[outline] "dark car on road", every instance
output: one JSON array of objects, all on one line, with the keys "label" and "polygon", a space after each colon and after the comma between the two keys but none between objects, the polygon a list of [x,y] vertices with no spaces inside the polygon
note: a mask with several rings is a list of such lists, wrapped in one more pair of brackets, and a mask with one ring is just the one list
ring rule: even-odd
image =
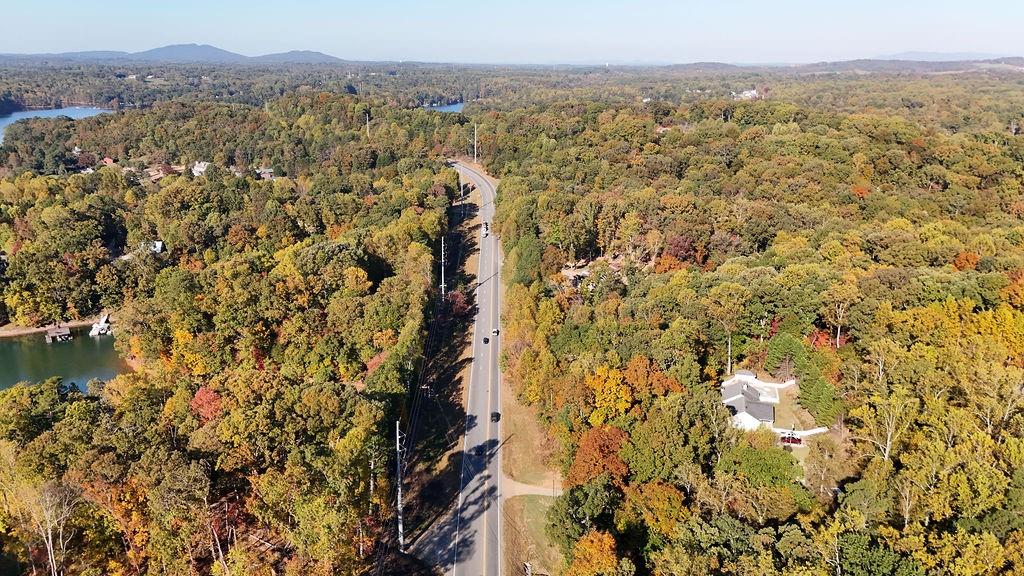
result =
[{"label": "dark car on road", "polygon": [[492,412],[490,416],[491,421],[494,422],[499,422],[501,418],[501,416],[500,412]]}]

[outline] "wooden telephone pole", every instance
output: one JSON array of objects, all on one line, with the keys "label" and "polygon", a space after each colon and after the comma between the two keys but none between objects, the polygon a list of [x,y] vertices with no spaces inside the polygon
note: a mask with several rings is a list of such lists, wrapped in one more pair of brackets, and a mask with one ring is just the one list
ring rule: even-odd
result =
[{"label": "wooden telephone pole", "polygon": [[396,459],[397,503],[397,530],[399,549],[403,553],[405,550],[404,532],[403,521],[402,471],[403,465],[403,453],[401,443],[402,439],[402,435],[400,431],[400,421],[396,420]]},{"label": "wooden telephone pole", "polygon": [[447,256],[446,251],[445,235],[442,235],[441,244],[440,274],[441,278],[440,287],[442,299],[444,296],[446,291],[445,270]]}]

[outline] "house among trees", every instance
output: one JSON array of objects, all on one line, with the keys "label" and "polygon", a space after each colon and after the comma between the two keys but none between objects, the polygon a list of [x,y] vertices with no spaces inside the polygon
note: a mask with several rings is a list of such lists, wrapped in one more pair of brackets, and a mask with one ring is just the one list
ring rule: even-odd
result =
[{"label": "house among trees", "polygon": [[775,422],[775,406],[779,404],[779,389],[795,384],[794,379],[781,384],[766,382],[757,378],[754,373],[746,370],[740,370],[721,384],[722,401],[732,415],[731,421],[733,426],[740,429],[751,431],[756,430],[764,424],[773,429]]},{"label": "house among trees", "polygon": [[209,167],[211,162],[205,161],[196,161],[191,167],[191,172],[193,176],[198,177],[203,176]]},{"label": "house among trees", "polygon": [[164,242],[160,240],[154,240],[150,241],[144,241],[140,242],[137,249],[122,255],[118,259],[125,260],[130,260],[136,253],[143,252],[150,252],[154,254],[161,254],[164,250]]},{"label": "house among trees", "polygon": [[580,261],[568,263],[561,271],[561,273],[574,288],[578,288],[585,279],[590,276],[590,271],[585,267],[587,263],[584,259]]},{"label": "house among trees", "polygon": [[761,96],[756,88],[753,89],[745,90],[738,94],[734,92],[732,94],[734,100],[755,100],[760,98]]}]

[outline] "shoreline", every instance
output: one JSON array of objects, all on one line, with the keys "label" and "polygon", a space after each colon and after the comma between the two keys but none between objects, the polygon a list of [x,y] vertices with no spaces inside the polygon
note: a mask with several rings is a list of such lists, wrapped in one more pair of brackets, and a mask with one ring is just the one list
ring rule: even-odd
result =
[{"label": "shoreline", "polygon": [[0,117],[6,117],[23,112],[36,112],[54,110],[82,108],[89,108],[100,109],[109,112],[116,112],[117,110],[108,107],[104,105],[87,103],[64,103],[64,105],[57,107],[48,107],[26,106],[5,112],[0,112]]},{"label": "shoreline", "polygon": [[[0,325],[0,339],[23,337],[38,334],[44,334],[51,326],[33,327],[20,326],[8,323],[10,324]],[[100,319],[100,314],[91,318],[71,321],[61,323],[62,326],[72,329],[86,328],[90,327]],[[113,320],[114,317],[112,313],[109,319]]]}]

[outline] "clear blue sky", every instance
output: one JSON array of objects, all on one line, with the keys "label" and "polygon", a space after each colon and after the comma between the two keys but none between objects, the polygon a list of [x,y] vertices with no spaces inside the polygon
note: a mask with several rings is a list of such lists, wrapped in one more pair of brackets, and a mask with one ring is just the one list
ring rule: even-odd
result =
[{"label": "clear blue sky", "polygon": [[248,55],[299,49],[319,50],[346,59],[543,63],[566,62],[688,62],[708,60],[745,63],[800,62],[859,58],[906,51],[973,52],[1024,55],[1024,36],[1019,31],[1024,18],[1024,0],[648,0],[644,2],[596,0],[491,0],[438,2],[429,0],[297,0],[272,2],[265,0],[107,0],[53,0],[45,3],[9,2],[0,21],[0,52],[51,52],[106,49],[136,51],[174,43],[207,43]]}]

